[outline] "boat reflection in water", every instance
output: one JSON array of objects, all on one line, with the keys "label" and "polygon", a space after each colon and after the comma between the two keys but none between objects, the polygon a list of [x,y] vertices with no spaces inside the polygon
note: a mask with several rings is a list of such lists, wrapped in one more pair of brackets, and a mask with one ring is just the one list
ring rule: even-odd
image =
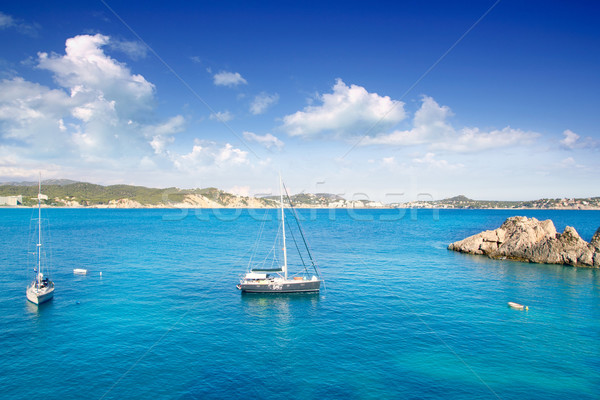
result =
[{"label": "boat reflection in water", "polygon": [[275,294],[277,293],[245,293],[244,291],[240,297],[244,312],[259,321],[270,322],[273,318],[281,322],[288,322],[292,319],[294,315],[308,315],[317,310],[320,300],[319,292],[295,293]]}]

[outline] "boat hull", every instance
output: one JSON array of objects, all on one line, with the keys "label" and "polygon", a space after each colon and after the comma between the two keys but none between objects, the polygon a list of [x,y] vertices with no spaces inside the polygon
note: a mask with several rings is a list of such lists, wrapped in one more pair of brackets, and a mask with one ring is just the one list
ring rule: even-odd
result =
[{"label": "boat hull", "polygon": [[285,293],[308,292],[318,292],[320,289],[321,280],[301,280],[296,281],[291,281],[279,282],[273,281],[256,283],[242,282],[237,286],[240,291],[247,293]]},{"label": "boat hull", "polygon": [[52,299],[54,294],[54,286],[50,287],[39,290],[35,289],[32,285],[27,290],[27,299],[31,302],[38,305],[43,303]]}]

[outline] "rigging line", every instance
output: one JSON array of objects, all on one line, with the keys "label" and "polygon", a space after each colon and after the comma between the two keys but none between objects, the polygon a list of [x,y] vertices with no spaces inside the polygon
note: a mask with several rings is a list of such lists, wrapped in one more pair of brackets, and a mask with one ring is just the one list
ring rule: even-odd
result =
[{"label": "rigging line", "polygon": [[[440,342],[463,364],[464,364],[471,373],[497,398],[502,399],[481,377],[439,334],[439,333],[430,326],[421,316],[414,312],[408,303],[400,296],[394,293],[393,296],[399,299],[404,305],[409,312],[418,318],[423,325],[432,333],[433,333]],[[366,268],[372,272],[370,267],[366,263],[347,243],[346,246],[359,262],[363,264]]]},{"label": "rigging line", "polygon": [[105,0],[99,0],[134,36],[166,67],[192,94],[195,97],[217,118],[230,132],[240,140],[243,144],[257,159],[261,159],[245,140],[233,130],[233,129],[210,105],[177,73],[149,44],[145,42],[137,32],[128,24],[109,6]]},{"label": "rigging line", "polygon": [[400,97],[398,101],[393,104],[388,111],[384,113],[382,117],[371,126],[360,138],[341,158],[342,160],[359,145],[367,136],[371,132],[393,111],[403,98],[417,86],[444,58],[468,35],[491,11],[499,4],[501,0],[497,0],[494,4],[485,11],[478,20],[469,27],[446,51],[422,74]]},{"label": "rigging line", "polygon": [[[280,220],[279,225],[277,230],[277,234],[274,239],[273,244],[270,251],[266,254],[262,262],[263,266],[266,262],[267,258],[269,258],[271,254],[273,254],[273,258],[274,260],[276,257],[278,262],[280,260],[277,257],[277,253],[275,249],[280,247],[278,241],[280,238],[281,226],[281,222]],[[274,261],[273,259],[272,262],[271,265],[273,265]]]},{"label": "rigging line", "polygon": [[248,268],[249,268],[256,254],[260,240],[261,240],[264,229],[265,223],[266,223],[266,219],[265,217],[267,213],[267,209],[265,209],[261,225],[259,230],[259,234],[255,241],[252,254],[248,263]]},{"label": "rigging line", "polygon": [[247,256],[250,253],[252,249],[247,249],[246,251],[237,257],[235,259],[234,264],[237,265],[241,264],[242,260],[247,259],[246,255]]},{"label": "rigging line", "polygon": [[299,255],[305,271],[307,275],[309,274],[305,263],[299,247],[296,240],[290,225],[286,222],[288,226],[290,229],[288,230],[294,242],[294,243]]},{"label": "rigging line", "polygon": [[320,276],[319,269],[318,271],[318,266],[313,258],[308,245],[301,226],[295,209],[292,201],[286,188],[285,183],[282,182],[285,193],[291,207],[290,207],[293,213],[294,219],[295,219],[305,246],[307,250],[308,255],[311,261],[313,268],[317,274],[318,275]]}]

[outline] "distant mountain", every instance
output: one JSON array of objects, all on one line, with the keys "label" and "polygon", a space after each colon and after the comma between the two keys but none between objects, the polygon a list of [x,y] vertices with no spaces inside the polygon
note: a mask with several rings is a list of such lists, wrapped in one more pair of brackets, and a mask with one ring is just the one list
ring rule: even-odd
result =
[{"label": "distant mountain", "polygon": [[463,195],[459,195],[454,197],[453,197],[442,200],[440,201],[447,202],[470,202],[475,201]]}]

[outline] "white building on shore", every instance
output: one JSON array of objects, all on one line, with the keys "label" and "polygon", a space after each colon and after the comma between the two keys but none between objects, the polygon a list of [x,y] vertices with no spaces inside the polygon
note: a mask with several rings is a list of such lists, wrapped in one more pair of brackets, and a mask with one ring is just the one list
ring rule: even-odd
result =
[{"label": "white building on shore", "polygon": [[22,195],[17,195],[19,196],[0,196],[0,205],[16,206],[22,204]]}]

